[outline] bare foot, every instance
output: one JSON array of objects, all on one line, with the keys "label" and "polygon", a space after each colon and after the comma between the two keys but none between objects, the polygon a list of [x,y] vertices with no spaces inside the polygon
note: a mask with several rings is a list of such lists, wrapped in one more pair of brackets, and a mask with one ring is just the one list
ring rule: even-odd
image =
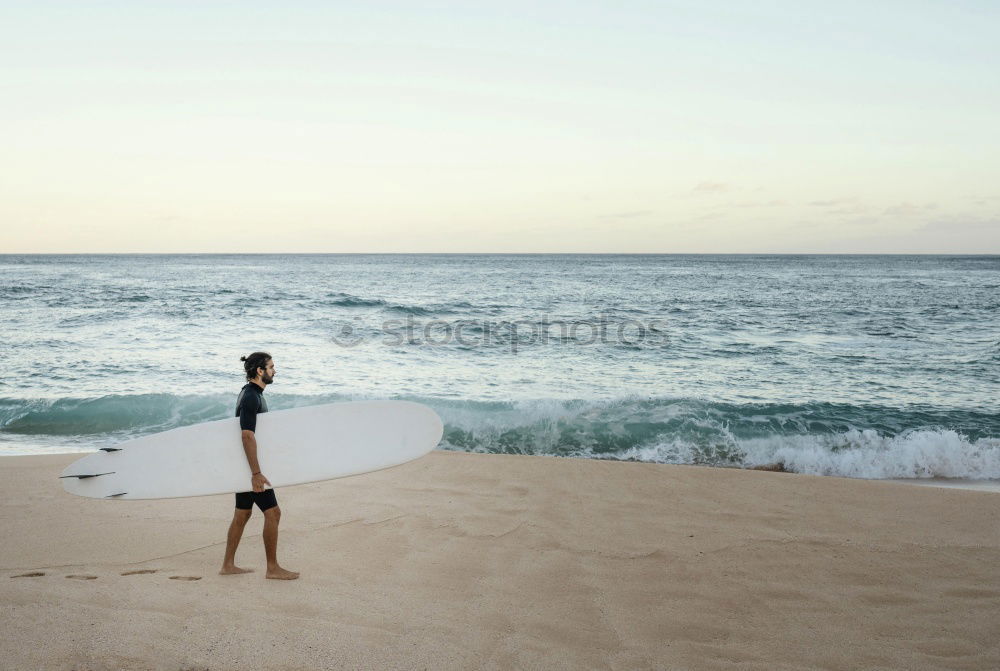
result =
[{"label": "bare foot", "polygon": [[298,572],[289,571],[279,567],[269,568],[266,573],[266,578],[270,579],[291,580],[297,579],[299,576]]},{"label": "bare foot", "polygon": [[220,575],[226,575],[241,574],[253,572],[253,569],[241,568],[234,565],[232,566],[224,566],[219,572]]}]

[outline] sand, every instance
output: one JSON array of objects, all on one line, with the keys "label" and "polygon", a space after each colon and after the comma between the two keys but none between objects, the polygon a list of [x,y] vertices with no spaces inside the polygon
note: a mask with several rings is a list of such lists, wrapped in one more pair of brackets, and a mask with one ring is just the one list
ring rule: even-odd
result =
[{"label": "sand", "polygon": [[282,516],[279,559],[303,578],[289,582],[263,579],[262,516],[256,510],[236,559],[255,574],[218,576],[232,504],[232,496],[150,501],[96,501],[64,494],[56,477],[77,455],[0,458],[4,496],[0,553],[1,667],[5,669],[772,669],[1000,669],[1000,494],[777,473],[541,457],[436,453],[408,465],[351,478],[278,490]]}]

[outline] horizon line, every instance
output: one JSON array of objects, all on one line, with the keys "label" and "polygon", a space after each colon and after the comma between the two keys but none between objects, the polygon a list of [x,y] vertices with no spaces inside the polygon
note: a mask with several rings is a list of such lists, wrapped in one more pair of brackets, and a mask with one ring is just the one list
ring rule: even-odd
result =
[{"label": "horizon line", "polygon": [[995,252],[952,252],[0,252],[0,257],[9,256],[223,256],[425,256],[929,256],[960,256],[979,257],[1000,256],[1000,251]]}]

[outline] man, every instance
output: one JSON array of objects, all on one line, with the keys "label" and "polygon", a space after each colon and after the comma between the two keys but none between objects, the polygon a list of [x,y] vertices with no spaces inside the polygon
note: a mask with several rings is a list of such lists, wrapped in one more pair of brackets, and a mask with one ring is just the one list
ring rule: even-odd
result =
[{"label": "man", "polygon": [[267,352],[255,352],[248,356],[242,357],[248,382],[241,391],[237,403],[236,414],[240,419],[243,448],[251,471],[251,491],[239,492],[235,494],[236,508],[228,533],[224,561],[220,574],[225,575],[248,573],[253,570],[237,567],[234,562],[236,550],[247,522],[251,518],[253,504],[257,505],[264,515],[263,538],[267,563],[266,578],[291,580],[299,577],[299,573],[286,570],[278,565],[276,554],[280,512],[273,489],[269,488],[271,484],[261,472],[257,457],[257,444],[255,439],[256,415],[267,411],[267,404],[263,397],[264,388],[273,382],[275,371],[273,360]]}]

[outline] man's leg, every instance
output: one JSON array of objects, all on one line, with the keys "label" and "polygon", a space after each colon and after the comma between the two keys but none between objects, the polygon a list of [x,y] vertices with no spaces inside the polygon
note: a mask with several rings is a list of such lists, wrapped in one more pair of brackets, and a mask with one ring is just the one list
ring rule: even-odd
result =
[{"label": "man's leg", "polygon": [[227,544],[222,568],[219,573],[223,575],[246,573],[252,572],[252,569],[245,569],[235,566],[235,554],[247,522],[251,518],[252,509],[246,509],[236,508],[234,514],[227,536]]},{"label": "man's leg", "polygon": [[264,510],[264,522],[263,535],[267,564],[266,578],[291,580],[299,577],[299,573],[286,570],[279,566],[276,557],[276,552],[278,536],[278,529],[281,512],[279,507],[276,505]]}]

